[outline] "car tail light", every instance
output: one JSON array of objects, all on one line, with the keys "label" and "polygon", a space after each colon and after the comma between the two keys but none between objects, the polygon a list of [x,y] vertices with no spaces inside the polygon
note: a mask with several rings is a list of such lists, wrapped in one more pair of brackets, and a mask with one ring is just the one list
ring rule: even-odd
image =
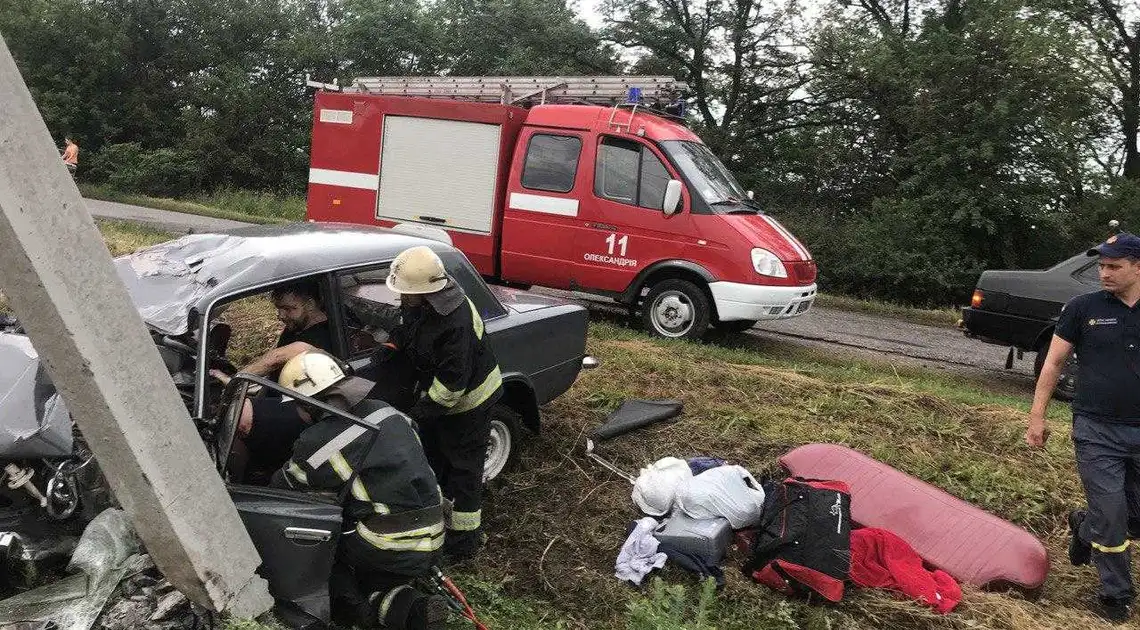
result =
[{"label": "car tail light", "polygon": [[971,300],[971,308],[980,308],[984,300],[984,293],[981,289],[976,289],[973,293]]}]

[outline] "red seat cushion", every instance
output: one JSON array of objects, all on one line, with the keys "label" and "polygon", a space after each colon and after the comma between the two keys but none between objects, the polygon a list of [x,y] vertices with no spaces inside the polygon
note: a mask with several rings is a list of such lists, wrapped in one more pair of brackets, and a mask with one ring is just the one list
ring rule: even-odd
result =
[{"label": "red seat cushion", "polygon": [[953,576],[961,582],[980,586],[1007,583],[1034,590],[1043,584],[1049,568],[1047,552],[1043,544],[1027,531],[924,482],[849,448],[840,445],[816,443],[798,447],[780,458],[781,464],[794,476],[845,481],[851,487],[851,518],[862,526],[888,529],[910,544],[925,561]]}]

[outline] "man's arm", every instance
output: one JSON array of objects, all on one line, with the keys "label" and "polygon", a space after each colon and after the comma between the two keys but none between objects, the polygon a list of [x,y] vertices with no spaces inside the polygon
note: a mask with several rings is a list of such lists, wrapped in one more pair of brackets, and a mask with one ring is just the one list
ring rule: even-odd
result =
[{"label": "man's arm", "polygon": [[239,371],[261,376],[267,375],[279,369],[292,358],[304,352],[317,349],[309,343],[298,341],[287,345],[269,350],[256,360]]},{"label": "man's arm", "polygon": [[1048,439],[1050,432],[1046,423],[1045,416],[1047,409],[1064,366],[1072,354],[1074,345],[1058,335],[1054,335],[1037,381],[1026,434],[1026,442],[1032,447],[1042,447]]}]

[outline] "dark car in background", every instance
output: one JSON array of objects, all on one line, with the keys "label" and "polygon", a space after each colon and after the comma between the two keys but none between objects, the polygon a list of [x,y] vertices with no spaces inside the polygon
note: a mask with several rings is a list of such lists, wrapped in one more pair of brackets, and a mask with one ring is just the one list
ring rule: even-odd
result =
[{"label": "dark car in background", "polygon": [[[1097,259],[1082,252],[1045,270],[990,270],[983,272],[978,281],[969,306],[963,309],[961,325],[966,335],[984,342],[1011,347],[1005,367],[1010,369],[1016,356],[1019,360],[1027,352],[1035,353],[1034,376],[1039,375],[1062,307],[1073,297],[1101,289]],[[1055,395],[1061,400],[1071,400],[1075,393],[1077,358],[1075,354],[1064,367]]]}]

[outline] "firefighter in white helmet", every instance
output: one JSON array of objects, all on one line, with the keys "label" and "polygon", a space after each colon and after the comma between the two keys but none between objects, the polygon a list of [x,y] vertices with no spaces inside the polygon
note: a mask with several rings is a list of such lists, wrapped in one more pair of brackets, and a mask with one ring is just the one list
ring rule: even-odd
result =
[{"label": "firefighter in white helmet", "polygon": [[474,557],[482,543],[481,522],[482,484],[486,452],[490,434],[490,411],[503,392],[499,366],[484,336],[484,323],[476,308],[453,278],[449,277],[440,258],[427,246],[417,246],[404,251],[393,262],[386,285],[401,296],[402,323],[392,331],[389,342],[379,352],[378,365],[398,354],[415,373],[416,391],[409,413],[419,424],[425,450],[441,484],[445,497],[453,503],[444,550],[447,561],[461,561]]},{"label": "firefighter in white helmet", "polygon": [[329,586],[334,619],[343,626],[379,627],[396,630],[443,630],[448,612],[447,600],[418,592],[412,585],[414,579],[429,576],[445,537],[442,499],[437,481],[419,443],[413,421],[385,403],[366,398],[374,384],[369,380],[347,376],[335,359],[320,351],[310,350],[296,356],[283,365],[278,381],[282,386],[362,418],[377,429],[372,432],[338,416],[299,404],[300,415],[309,424],[295,443],[291,458],[273,478],[273,486],[335,494],[342,499],[346,523]]}]

